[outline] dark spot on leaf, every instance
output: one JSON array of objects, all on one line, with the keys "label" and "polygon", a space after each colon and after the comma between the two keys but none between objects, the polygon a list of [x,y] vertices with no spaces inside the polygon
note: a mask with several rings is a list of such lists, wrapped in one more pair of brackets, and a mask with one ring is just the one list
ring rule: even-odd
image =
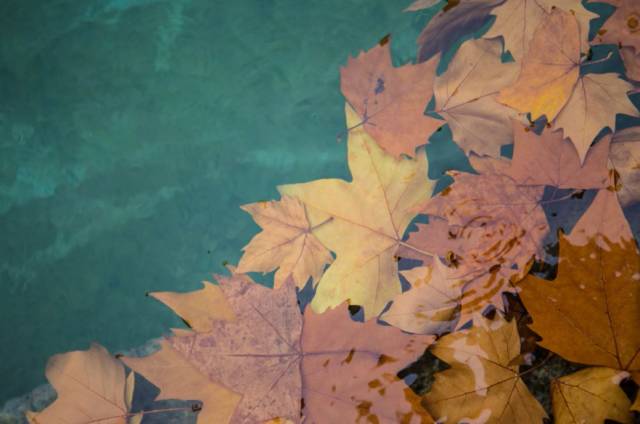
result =
[{"label": "dark spot on leaf", "polygon": [[393,358],[384,354],[381,354],[378,359],[377,365],[376,366],[378,367],[391,362],[396,362],[396,359]]},{"label": "dark spot on leaf", "polygon": [[191,405],[191,408],[193,412],[197,412],[202,410],[202,404],[198,403],[195,403]]},{"label": "dark spot on leaf", "polygon": [[341,362],[344,364],[349,364],[353,359],[353,357],[355,353],[355,349],[351,349],[349,352],[349,353],[346,358]]},{"label": "dark spot on leaf", "polygon": [[387,34],[381,38],[378,43],[381,46],[383,46],[389,43],[391,36],[391,34]]}]

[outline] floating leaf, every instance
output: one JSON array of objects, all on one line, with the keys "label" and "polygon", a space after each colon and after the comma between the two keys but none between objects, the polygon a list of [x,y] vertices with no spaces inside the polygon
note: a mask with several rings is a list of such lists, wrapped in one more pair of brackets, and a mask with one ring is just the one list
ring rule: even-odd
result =
[{"label": "floating leaf", "polygon": [[498,40],[484,40],[480,39],[466,42],[461,46],[444,74],[436,78],[435,86],[436,112],[444,117],[451,128],[454,140],[467,154],[471,151],[481,154],[499,157],[501,145],[512,143],[513,136],[510,119],[516,117],[516,111],[497,102],[496,96],[500,89],[515,82],[519,68],[515,63],[501,63],[502,43]]},{"label": "floating leaf", "polygon": [[36,424],[61,423],[79,423],[98,422],[106,424],[127,424],[129,415],[130,400],[125,394],[132,392],[133,379],[125,379],[125,370],[123,364],[109,354],[105,348],[97,344],[92,344],[88,351],[76,351],[55,355],[49,359],[46,370],[46,377],[57,392],[57,399],[40,413],[31,413],[29,418],[31,423]]},{"label": "floating leaf", "polygon": [[423,114],[433,94],[433,82],[439,58],[434,58],[427,62],[415,65],[409,64],[397,68],[392,66],[389,42],[377,45],[368,51],[362,53],[356,58],[349,58],[346,66],[340,69],[341,81],[341,90],[350,106],[357,112],[359,119],[351,121],[347,126],[349,130],[361,127],[374,138],[385,151],[397,157],[403,154],[414,157],[416,148],[427,143],[429,137],[443,122]]},{"label": "floating leaf", "polygon": [[[317,228],[312,232],[323,244],[336,253],[337,259],[325,272],[319,283],[311,305],[317,313],[348,300],[350,304],[363,306],[366,319],[378,315],[388,303],[401,292],[395,253],[402,240],[405,229],[416,214],[415,207],[426,200],[432,191],[432,182],[427,179],[427,160],[423,151],[419,151],[415,159],[397,159],[385,153],[362,128],[358,127],[349,131],[348,150],[349,166],[353,176],[352,182],[335,179],[325,179],[302,184],[279,186],[281,194],[298,198],[305,204],[310,224]],[[348,127],[354,126],[358,119],[356,113],[347,105],[346,110]]]},{"label": "floating leaf", "polygon": [[[601,190],[590,208],[576,225],[570,236],[560,235],[558,276],[551,282],[529,275],[518,285],[522,289],[520,295],[533,320],[532,329],[542,337],[540,345],[573,362],[635,372],[640,371],[640,331],[636,325],[640,312],[640,255],[613,192]],[[594,235],[599,229],[602,234]]]},{"label": "floating leaf", "polygon": [[532,121],[544,115],[549,122],[553,121],[568,101],[579,77],[580,53],[580,28],[577,20],[573,15],[560,9],[556,9],[536,28],[530,46],[530,53],[522,60],[522,70],[518,79],[515,83],[501,91],[499,101],[524,113],[530,112]]},{"label": "floating leaf", "polygon": [[505,48],[509,51],[516,61],[520,61],[528,55],[530,45],[536,29],[540,24],[546,20],[555,8],[570,12],[578,19],[581,50],[586,52],[589,48],[588,44],[589,26],[590,20],[598,17],[598,15],[585,9],[580,0],[509,0],[494,9],[493,13],[496,17],[496,21],[484,37],[491,38],[502,36],[505,41]]},{"label": "floating leaf", "polygon": [[244,205],[242,209],[250,213],[258,225],[262,226],[263,231],[254,237],[248,245],[243,248],[244,253],[238,265],[238,272],[270,272],[279,267],[275,275],[274,284],[276,288],[280,287],[290,275],[298,287],[304,287],[310,277],[315,284],[319,280],[326,264],[331,263],[333,259],[330,253],[317,239],[311,232],[315,229],[310,226],[304,206],[299,200],[285,196],[279,201],[261,202]]},{"label": "floating leaf", "polygon": [[515,321],[507,322],[498,313],[493,321],[482,317],[475,320],[473,328],[449,334],[440,339],[431,350],[434,355],[448,363],[452,368],[435,374],[435,381],[430,391],[425,397],[427,409],[439,423],[476,423],[485,422],[509,424],[514,423],[540,424],[546,415],[542,407],[528,390],[520,377],[516,360],[520,354],[520,342]]},{"label": "floating leaf", "polygon": [[[255,283],[245,275],[235,274],[231,277],[219,277],[220,288],[237,319],[212,321],[210,332],[177,331],[164,341],[160,352],[147,358],[126,358],[126,363],[154,383],[161,381],[161,386],[177,398],[177,386],[189,387],[189,378],[167,380],[165,368],[170,371],[175,368],[193,369],[212,383],[221,384],[243,395],[230,422],[262,422],[276,417],[297,422],[302,413],[311,422],[355,422],[360,418],[382,422],[407,422],[430,423],[431,419],[419,404],[419,399],[396,374],[420,356],[433,340],[433,336],[411,336],[389,326],[382,326],[373,321],[363,323],[352,321],[346,304],[318,315],[308,309],[303,316],[298,307],[295,286],[290,279],[280,290],[272,290]],[[165,362],[164,367],[156,367],[157,355],[168,355],[179,359]],[[218,401],[212,398],[204,400],[203,408],[219,408]],[[221,419],[207,422],[229,422]],[[192,392],[187,398],[195,398]]]},{"label": "floating leaf", "polygon": [[567,424],[595,422],[602,423],[607,419],[622,423],[628,423],[632,422],[629,411],[630,405],[629,400],[619,385],[620,381],[628,376],[628,373],[608,368],[587,368],[552,381],[551,386],[551,391],[553,403],[553,413],[557,424]]},{"label": "floating leaf", "polygon": [[607,19],[594,40],[594,44],[611,44],[634,47],[636,50],[640,50],[640,4],[635,0],[602,0],[603,2],[608,3],[616,7],[614,13]]}]

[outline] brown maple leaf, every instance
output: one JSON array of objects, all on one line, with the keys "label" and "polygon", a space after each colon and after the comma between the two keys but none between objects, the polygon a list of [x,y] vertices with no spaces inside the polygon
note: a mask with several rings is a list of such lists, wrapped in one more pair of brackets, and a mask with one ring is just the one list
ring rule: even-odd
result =
[{"label": "brown maple leaf", "polygon": [[[235,274],[231,277],[219,277],[219,294],[233,313],[233,319],[211,320],[207,331],[176,331],[166,339],[160,352],[176,357],[211,382],[228,388],[243,395],[231,422],[262,422],[277,417],[298,422],[301,415],[312,422],[354,422],[360,419],[381,422],[430,423],[431,419],[420,406],[419,399],[396,374],[419,357],[433,340],[432,336],[412,336],[392,327],[379,325],[373,320],[361,324],[352,320],[345,304],[321,314],[315,314],[308,308],[304,315],[300,313],[294,284],[289,279],[280,290],[271,290],[255,283],[247,275]],[[165,391],[184,383],[163,379],[164,369],[146,366],[154,361],[155,354],[147,358],[125,358],[125,363]],[[160,299],[181,315],[188,306],[182,294],[164,294]],[[209,407],[217,408],[213,398]],[[176,367],[167,363],[167,368]]]},{"label": "brown maple leaf", "polygon": [[640,313],[640,257],[637,247],[614,192],[604,189],[599,192],[589,209],[580,219],[569,236],[560,235],[558,276],[554,281],[548,281],[529,275],[519,284],[520,296],[533,319],[532,329],[542,337],[541,345],[573,362],[629,371],[637,380],[640,374],[640,330],[636,324]]},{"label": "brown maple leaf", "polygon": [[416,147],[426,144],[430,135],[442,125],[442,121],[425,115],[424,112],[433,94],[433,84],[439,57],[434,58],[427,62],[414,65],[409,64],[397,68],[392,65],[389,42],[385,42],[376,46],[354,58],[349,58],[346,66],[341,69],[341,89],[347,101],[360,117],[361,122],[355,125],[361,126],[374,138],[385,151],[397,157],[403,154],[414,156]]}]

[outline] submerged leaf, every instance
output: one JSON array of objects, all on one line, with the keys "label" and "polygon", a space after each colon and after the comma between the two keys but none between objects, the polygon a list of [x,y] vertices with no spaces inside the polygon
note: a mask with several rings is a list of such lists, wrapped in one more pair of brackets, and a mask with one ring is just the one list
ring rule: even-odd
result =
[{"label": "submerged leaf", "polygon": [[[529,270],[534,256],[541,257],[542,241],[548,231],[547,219],[539,203],[543,193],[543,187],[518,185],[509,177],[497,174],[479,175],[455,172],[450,174],[454,177],[454,183],[444,191],[424,204],[420,211],[429,216],[429,224],[418,224],[418,231],[410,234],[407,243],[421,250],[434,252],[447,261],[452,270],[450,278],[464,280],[459,326],[465,324],[475,313],[481,312],[491,304],[503,309],[502,293],[516,290],[511,283],[524,277]],[[400,255],[421,260],[425,258],[414,250],[403,249]]]},{"label": "submerged leaf", "polygon": [[515,321],[507,322],[498,313],[493,321],[483,317],[475,320],[472,329],[459,331],[445,336],[437,342],[431,350],[434,355],[448,363],[452,368],[435,374],[435,381],[430,392],[425,397],[427,409],[439,423],[459,423],[484,422],[509,424],[514,423],[540,424],[546,415],[542,407],[529,391],[519,376],[518,365],[513,364],[520,354],[520,342]]},{"label": "submerged leaf", "polygon": [[620,381],[630,374],[609,368],[597,367],[584,369],[551,382],[551,391],[553,403],[553,413],[557,424],[569,424],[595,422],[602,423],[607,419],[622,423],[630,423],[632,420],[629,412],[630,404],[629,400],[619,385]]},{"label": "submerged leaf", "polygon": [[552,282],[528,275],[519,285],[521,289],[520,295],[533,320],[532,329],[542,337],[540,345],[573,362],[635,372],[640,371],[640,330],[636,324],[640,313],[640,255],[616,199],[615,194],[607,190],[601,190],[590,208],[576,225],[570,236],[560,235],[558,276]]},{"label": "submerged leaf", "polygon": [[462,286],[461,282],[448,278],[449,270],[439,259],[435,258],[431,267],[418,267],[401,273],[411,283],[412,288],[395,298],[390,308],[381,315],[381,320],[405,331],[420,334],[440,334],[452,331],[457,321]]}]

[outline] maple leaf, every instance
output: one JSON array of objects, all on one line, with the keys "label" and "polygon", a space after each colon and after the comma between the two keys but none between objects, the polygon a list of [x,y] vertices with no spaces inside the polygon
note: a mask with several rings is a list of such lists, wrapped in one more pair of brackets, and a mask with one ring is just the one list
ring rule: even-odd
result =
[{"label": "maple leaf", "polygon": [[[539,203],[543,193],[543,187],[517,185],[510,177],[498,174],[478,175],[459,172],[450,172],[454,179],[454,183],[438,195],[425,203],[420,209],[421,213],[429,215],[429,224],[418,224],[418,231],[410,233],[406,244],[422,250],[435,253],[447,260],[450,267],[454,269],[449,278],[464,279],[459,325],[465,324],[474,313],[483,311],[490,304],[503,308],[502,291],[513,292],[515,289],[510,282],[520,279],[528,272],[534,255],[541,256],[540,248],[548,229],[546,217]],[[421,260],[425,259],[414,249],[404,249],[398,253],[402,256]]]},{"label": "maple leaf", "polygon": [[445,52],[463,36],[477,31],[489,21],[491,10],[506,0],[451,0],[443,9],[429,21],[419,36],[417,42],[419,46],[418,59],[420,63],[440,52]]},{"label": "maple leaf", "polygon": [[537,134],[513,119],[514,149],[513,156],[511,162],[504,160],[496,161],[489,158],[471,156],[470,161],[474,169],[486,173],[498,173],[511,177],[517,184],[526,185],[546,185],[560,188],[587,189],[608,187],[609,182],[609,173],[607,165],[611,136],[607,135],[601,140],[589,151],[582,165],[575,148],[570,140],[563,138],[562,132],[547,129],[541,134]]},{"label": "maple leaf", "polygon": [[621,113],[637,116],[638,112],[628,98],[627,93],[634,87],[614,73],[580,75],[580,27],[574,15],[555,8],[547,19],[536,29],[531,44],[531,51],[524,59],[520,76],[515,83],[501,91],[498,100],[524,113],[530,112],[533,121],[545,114],[549,123],[554,121],[554,129],[563,129],[564,136],[570,138],[577,150],[582,164],[592,142],[601,129],[607,127],[614,127],[616,114]]},{"label": "maple leaf", "polygon": [[529,391],[520,377],[517,362],[520,352],[520,341],[515,320],[508,322],[497,313],[493,321],[483,317],[475,320],[473,328],[449,334],[443,337],[432,347],[431,352],[436,356],[449,364],[451,368],[435,374],[435,381],[430,391],[425,396],[425,402],[428,410],[439,423],[468,423],[475,422],[508,423],[541,423],[546,416],[544,410]]},{"label": "maple leaf", "polygon": [[279,201],[261,202],[244,205],[242,209],[250,213],[254,219],[264,230],[253,238],[248,245],[243,248],[244,253],[238,265],[238,272],[270,272],[279,267],[274,278],[274,286],[278,289],[291,274],[296,285],[303,287],[310,277],[314,283],[318,281],[326,265],[333,261],[331,254],[312,234],[313,229],[308,222],[304,206],[299,200],[285,196]]},{"label": "maple leaf", "polygon": [[621,187],[617,194],[623,206],[625,206],[640,200],[640,127],[631,127],[614,133],[610,151],[610,160],[621,179]]},{"label": "maple leaf", "polygon": [[413,65],[409,64],[397,68],[392,66],[389,42],[384,42],[361,54],[356,58],[349,58],[346,66],[341,68],[341,89],[347,101],[361,118],[347,127],[362,126],[379,144],[387,152],[397,157],[403,154],[414,157],[416,147],[426,144],[429,136],[443,123],[439,120],[425,115],[424,112],[433,94],[433,82],[439,58],[436,57],[427,62]]},{"label": "maple leaf", "polygon": [[420,149],[415,159],[397,159],[385,153],[361,127],[353,128],[359,117],[350,106],[346,104],[347,126],[352,128],[349,133],[348,146],[348,161],[353,178],[352,182],[335,179],[326,179],[300,184],[279,186],[281,194],[296,197],[305,204],[310,224],[315,228],[312,232],[324,246],[336,253],[337,259],[325,272],[317,286],[317,290],[311,304],[315,312],[321,312],[346,300],[353,304],[363,306],[366,319],[379,314],[388,302],[402,291],[397,270],[397,259],[394,255],[402,240],[405,229],[416,214],[414,208],[427,199],[432,191],[432,181],[427,179],[427,162],[425,153]]},{"label": "maple leaf", "polygon": [[[290,279],[277,291],[254,283],[247,275],[234,274],[230,277],[219,277],[219,293],[228,303],[227,307],[233,311],[234,319],[211,320],[209,332],[178,331],[164,341],[160,353],[178,358],[176,362],[164,360],[162,369],[153,365],[155,354],[147,358],[125,358],[125,363],[154,383],[161,382],[161,388],[173,390],[176,385],[188,385],[189,379],[168,380],[163,369],[183,368],[194,369],[212,383],[221,384],[243,395],[230,422],[262,422],[276,417],[298,423],[302,411],[306,420],[313,422],[356,422],[359,418],[387,422],[433,422],[419,404],[419,398],[395,374],[420,356],[433,340],[433,336],[411,336],[391,327],[378,325],[373,321],[362,323],[351,320],[346,304],[318,315],[308,309],[303,316],[297,303],[295,286]],[[166,294],[158,298],[179,314],[186,309],[185,294]],[[219,404],[212,396],[208,407],[215,409]],[[301,412],[301,398],[304,406]]]},{"label": "maple leaf", "polygon": [[98,422],[106,424],[126,424],[132,420],[141,420],[141,414],[129,413],[133,394],[134,379],[132,372],[129,378],[125,378],[125,370],[122,363],[109,354],[105,348],[97,344],[92,344],[88,351],[76,351],[55,355],[49,359],[46,369],[46,377],[57,392],[57,399],[40,413],[28,413],[30,423],[35,424],[62,423],[74,422],[75,423]]},{"label": "maple leaf", "polygon": [[631,47],[622,47],[619,51],[624,64],[625,70],[626,70],[625,75],[628,79],[636,81],[640,81],[640,55],[636,54],[636,50]]},{"label": "maple leaf", "polygon": [[605,189],[599,191],[591,206],[580,219],[569,236],[560,235],[559,240],[559,270],[555,280],[549,281],[529,275],[519,284],[520,296],[533,319],[532,329],[542,337],[540,345],[573,362],[635,372],[640,371],[640,332],[635,324],[640,314],[640,257],[630,229],[625,220],[614,192]]},{"label": "maple leaf", "polygon": [[593,42],[595,44],[611,44],[634,47],[636,50],[640,50],[640,6],[636,0],[604,0],[617,8],[614,12],[605,22]]},{"label": "maple leaf", "polygon": [[532,120],[537,120],[541,115],[546,115],[548,122],[553,121],[568,100],[579,77],[580,53],[580,28],[577,20],[573,15],[560,9],[555,9],[548,16],[536,29],[530,44],[530,53],[522,60],[522,70],[516,82],[510,86],[502,90],[498,99],[505,104],[525,113],[530,112]]},{"label": "maple leaf", "polygon": [[513,135],[509,118],[516,116],[516,111],[496,101],[496,96],[500,89],[514,82],[520,68],[514,63],[501,63],[502,43],[498,40],[486,40],[480,39],[466,42],[462,45],[449,65],[446,72],[435,79],[435,112],[444,117],[451,128],[454,140],[467,154],[471,151],[481,154],[500,157],[500,147],[505,144],[511,144]]},{"label": "maple leaf", "polygon": [[552,381],[551,388],[553,411],[555,422],[559,424],[570,423],[605,422],[606,419],[622,423],[628,423],[632,422],[629,411],[630,402],[618,383],[630,374],[609,368],[596,367],[584,369]]},{"label": "maple leaf", "polygon": [[584,8],[580,0],[509,0],[494,9],[493,13],[496,17],[495,23],[484,36],[485,38],[504,37],[505,47],[509,51],[516,61],[520,61],[528,56],[530,44],[534,36],[536,28],[549,17],[554,8],[558,8],[571,13],[577,18],[579,27],[581,49],[586,52],[589,48],[588,44],[589,26],[590,20],[598,17],[598,15]]},{"label": "maple leaf", "polygon": [[565,107],[558,116],[553,128],[562,128],[565,137],[569,137],[576,147],[582,162],[592,142],[603,127],[615,128],[616,114],[624,114],[632,116],[640,116],[637,110],[626,94],[634,88],[630,83],[620,78],[619,74],[611,73],[605,74],[587,74],[579,79],[572,95]]},{"label": "maple leaf", "polygon": [[458,317],[458,311],[461,294],[461,282],[448,279],[449,269],[436,257],[431,267],[418,267],[400,273],[413,285],[411,289],[397,296],[390,308],[381,315],[380,319],[396,327],[408,332],[420,334],[441,334],[454,330]]}]

